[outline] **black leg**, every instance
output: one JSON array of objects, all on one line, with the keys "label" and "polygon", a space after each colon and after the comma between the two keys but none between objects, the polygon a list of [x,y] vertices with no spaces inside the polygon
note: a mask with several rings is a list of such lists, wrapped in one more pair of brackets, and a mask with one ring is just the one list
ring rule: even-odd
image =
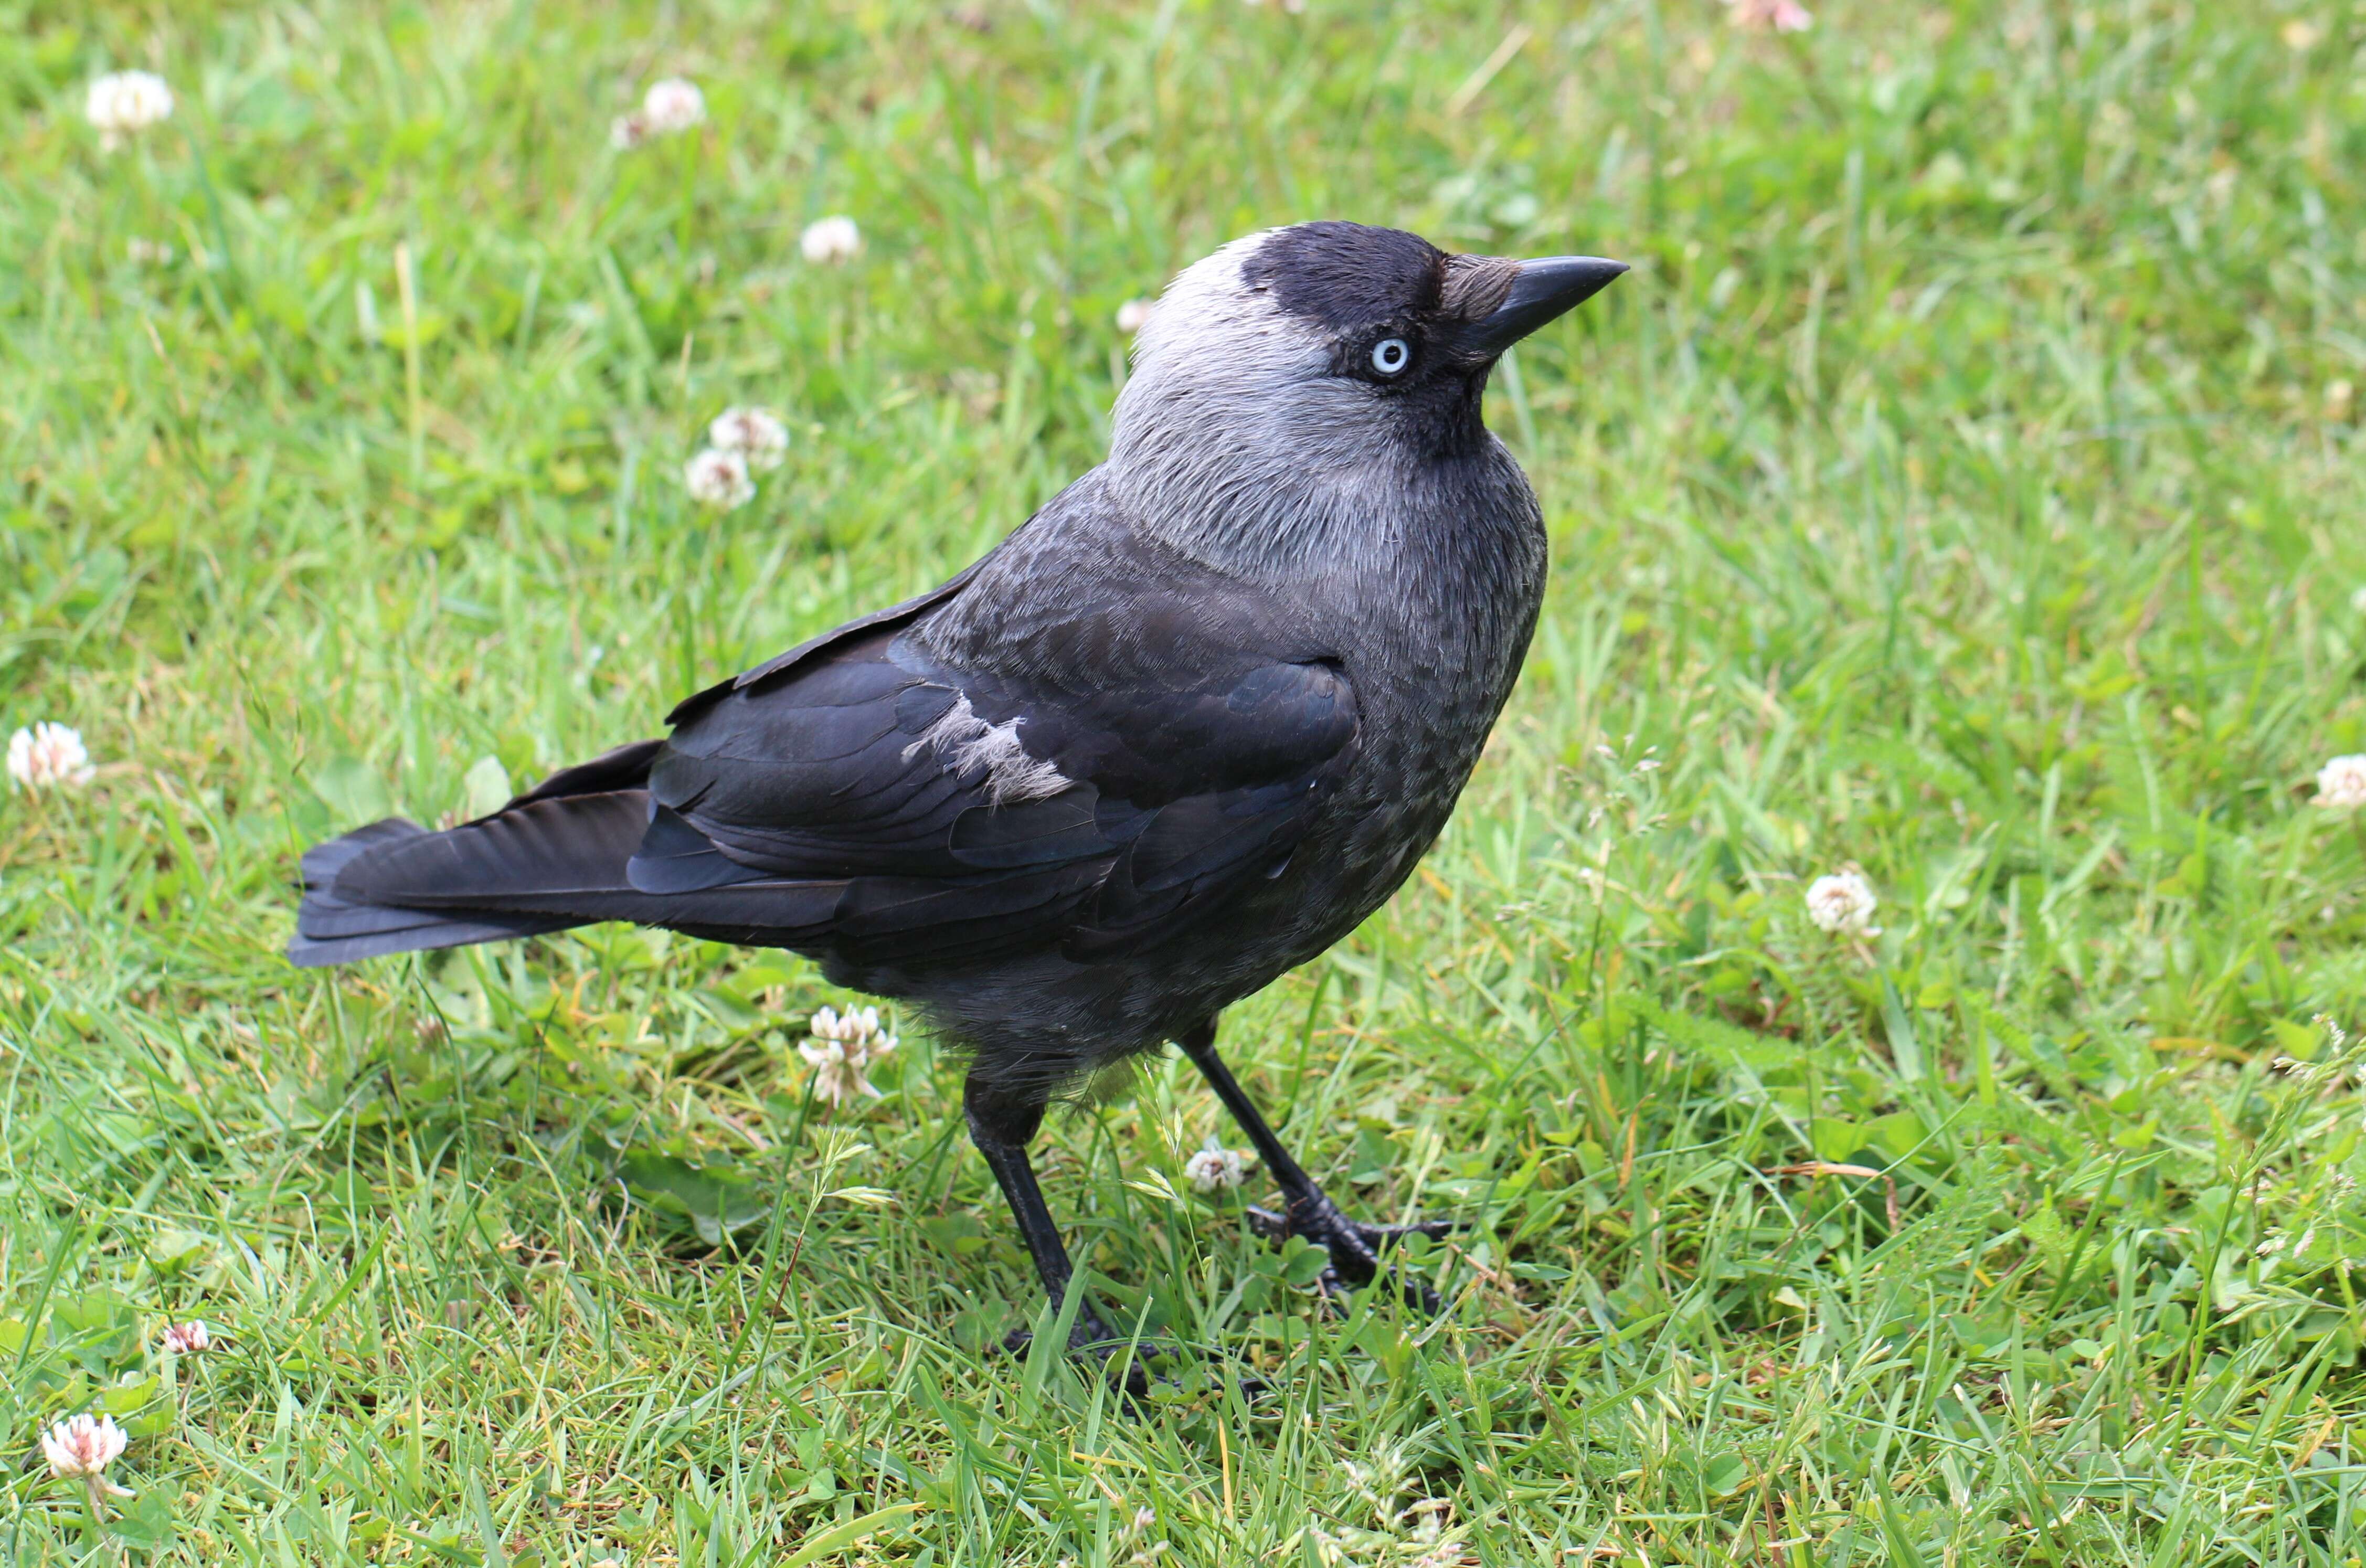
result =
[{"label": "black leg", "polygon": [[[1074,1275],[1074,1268],[1035,1179],[1025,1146],[1040,1127],[1048,1102],[1041,1097],[1016,1096],[987,1087],[973,1073],[964,1089],[964,1113],[973,1140],[995,1174],[1034,1261],[1045,1291],[1055,1306],[1064,1302]],[[1151,1341],[1129,1348],[1125,1337],[1112,1331],[1088,1297],[1081,1303],[1069,1337],[1069,1348],[1102,1358],[1111,1379],[1132,1401],[1147,1398],[1153,1376],[1164,1377],[1178,1353],[1171,1343]],[[1238,1381],[1244,1395],[1260,1393],[1266,1385],[1253,1373],[1244,1373]],[[1022,1328],[1007,1337],[1004,1346],[1014,1352],[1024,1348],[1032,1335]]]},{"label": "black leg", "polygon": [[[1214,1050],[1215,1024],[1211,1020],[1187,1035],[1179,1043],[1249,1138],[1283,1195],[1284,1212],[1279,1214],[1254,1207],[1248,1211],[1252,1224],[1268,1237],[1300,1235],[1326,1247],[1332,1260],[1321,1281],[1326,1292],[1335,1294],[1370,1284],[1380,1271],[1380,1254],[1401,1236],[1415,1233],[1436,1237],[1451,1232],[1454,1224],[1443,1221],[1402,1227],[1371,1226],[1348,1219],[1290,1155]],[[1438,1297],[1427,1285],[1414,1281],[1402,1287],[1407,1302],[1433,1314],[1440,1308]]]},{"label": "black leg", "polygon": [[[965,1085],[964,1111],[971,1136],[997,1178],[1035,1264],[1045,1291],[1055,1304],[1064,1301],[1073,1274],[1073,1266],[1036,1181],[1025,1146],[1040,1127],[1048,1102],[1042,1098],[998,1093],[984,1085],[974,1073]],[[1072,1348],[1109,1341],[1116,1337],[1088,1301],[1082,1303],[1071,1334]]]}]

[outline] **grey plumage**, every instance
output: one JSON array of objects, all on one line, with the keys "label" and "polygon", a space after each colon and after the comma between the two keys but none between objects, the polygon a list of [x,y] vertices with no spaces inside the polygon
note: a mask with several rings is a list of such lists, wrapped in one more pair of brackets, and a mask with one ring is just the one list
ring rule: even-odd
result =
[{"label": "grey plumage", "polygon": [[[1507,343],[1616,276],[1617,264],[1445,256],[1410,234],[1315,223],[1236,241],[1178,276],[1141,333],[1107,462],[1082,477],[976,565],[931,593],[838,629],[680,705],[670,733],[565,772],[490,818],[439,835],[383,822],[310,852],[292,959],[312,964],[621,919],[812,953],[838,983],[905,998],[970,1052],[969,1117],[1055,1293],[1068,1268],[1025,1166],[1023,1145],[1053,1092],[1108,1062],[1179,1040],[1248,1121],[1211,1046],[1217,1012],[1339,940],[1391,895],[1443,827],[1515,678],[1541,604],[1547,546],[1537,502],[1518,467],[1479,419],[1486,374]],[[1295,1228],[1331,1246],[1341,1282],[1367,1278],[1380,1234],[1346,1223],[1293,1164],[1268,1154]]]}]

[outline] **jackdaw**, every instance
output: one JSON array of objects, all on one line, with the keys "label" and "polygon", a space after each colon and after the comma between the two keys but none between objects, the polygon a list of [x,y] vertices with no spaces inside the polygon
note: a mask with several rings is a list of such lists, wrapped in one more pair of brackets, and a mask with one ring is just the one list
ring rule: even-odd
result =
[{"label": "jackdaw", "polygon": [[[1177,1042],[1240,1123],[1283,1197],[1259,1228],[1306,1237],[1328,1250],[1327,1291],[1368,1285],[1396,1231],[1349,1220],[1284,1148],[1213,1048],[1220,1010],[1335,944],[1385,902],[1441,831],[1515,679],[1540,609],[1548,547],[1538,502],[1518,465],[1482,423],[1482,389],[1501,354],[1627,270],[1601,258],[1450,255],[1407,231],[1322,220],[1248,235],[1181,272],[1140,330],[1107,457],[950,582],[828,632],[679,705],[670,732],[560,771],[491,815],[440,833],[386,819],[308,852],[292,960],[311,966],[625,920],[812,956],[834,984],[904,999],[968,1054],[964,1116],[1055,1303],[1072,1267],[1025,1152],[1053,1097],[1104,1066]],[[1073,1343],[1107,1344],[1115,1337],[1086,1301]]]}]

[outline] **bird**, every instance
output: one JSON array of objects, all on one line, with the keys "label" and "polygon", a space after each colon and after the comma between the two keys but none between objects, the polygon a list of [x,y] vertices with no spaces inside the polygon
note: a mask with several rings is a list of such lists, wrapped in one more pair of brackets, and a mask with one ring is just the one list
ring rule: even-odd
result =
[{"label": "bird", "polygon": [[[1538,501],[1516,460],[1482,419],[1488,377],[1505,351],[1628,270],[1604,257],[1454,254],[1403,231],[1327,219],[1266,230],[1230,242],[1177,274],[1138,330],[1105,457],[950,581],[827,631],[678,704],[661,738],[634,741],[554,773],[490,815],[438,832],[392,818],[304,852],[291,961],[305,967],[532,935],[614,919],[810,956],[834,985],[902,1000],[966,1059],[963,1112],[1052,1303],[1065,1303],[1076,1272],[1027,1152],[1053,1103],[1113,1066],[1177,1044],[1241,1126],[1281,1198],[1249,1217],[1269,1237],[1302,1236],[1327,1254],[1320,1286],[1335,1295],[1374,1284],[1389,1247],[1413,1230],[1352,1220],[1290,1154],[1215,1049],[1220,1013],[1339,942],[1388,900],[1440,834],[1514,686],[1542,608],[1549,547]],[[1090,1299],[1078,1299],[1070,1348],[1121,1343]]]}]

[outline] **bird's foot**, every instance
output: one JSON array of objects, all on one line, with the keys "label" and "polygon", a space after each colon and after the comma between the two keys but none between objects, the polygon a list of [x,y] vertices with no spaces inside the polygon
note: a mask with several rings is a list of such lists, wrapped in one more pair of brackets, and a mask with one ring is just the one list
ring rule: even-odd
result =
[{"label": "bird's foot", "polygon": [[[1068,1350],[1071,1355],[1090,1353],[1106,1361],[1128,1346],[1128,1337],[1116,1333],[1092,1307],[1087,1304],[1079,1312],[1068,1335]],[[1005,1350],[1023,1359],[1035,1337],[1031,1328],[1020,1327],[1010,1330],[1002,1340]],[[1137,1348],[1143,1357],[1159,1353],[1155,1341],[1146,1341]]]},{"label": "bird's foot", "polygon": [[[1080,1313],[1069,1334],[1070,1357],[1088,1358],[1099,1363],[1104,1377],[1132,1402],[1148,1401],[1153,1384],[1177,1385],[1177,1374],[1190,1363],[1189,1353],[1177,1344],[1159,1338],[1144,1338],[1138,1343],[1113,1329],[1089,1308]],[[1003,1340],[1004,1348],[1015,1357],[1024,1359],[1034,1336],[1030,1329],[1020,1328],[1010,1331]],[[1253,1371],[1243,1371],[1238,1383],[1245,1397],[1252,1397],[1266,1391],[1266,1382]]]},{"label": "bird's foot", "polygon": [[[1331,1259],[1317,1281],[1326,1296],[1336,1298],[1372,1283],[1382,1272],[1384,1255],[1406,1235],[1439,1238],[1458,1228],[1457,1221],[1441,1220],[1400,1226],[1375,1226],[1348,1219],[1326,1195],[1318,1190],[1306,1198],[1291,1201],[1283,1213],[1253,1206],[1245,1211],[1253,1231],[1277,1242],[1293,1235],[1324,1247]],[[1407,1304],[1433,1316],[1443,1309],[1438,1293],[1425,1281],[1407,1277],[1402,1269],[1391,1269],[1391,1283]]]}]

